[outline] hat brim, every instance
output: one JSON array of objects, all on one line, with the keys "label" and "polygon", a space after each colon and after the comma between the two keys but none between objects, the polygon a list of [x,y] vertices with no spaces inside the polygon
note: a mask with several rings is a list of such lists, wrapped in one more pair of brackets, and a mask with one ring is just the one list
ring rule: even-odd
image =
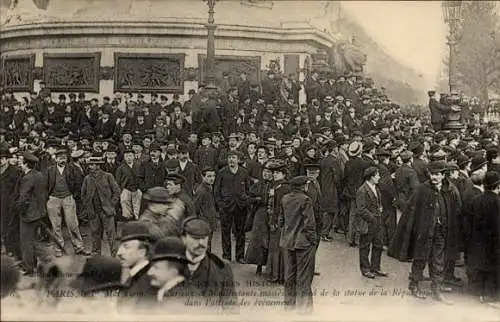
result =
[{"label": "hat brim", "polygon": [[486,165],[487,165],[487,161],[485,161],[483,162],[478,165],[474,166],[474,168],[471,168],[471,172],[474,172],[480,169]]},{"label": "hat brim", "polygon": [[122,237],[120,240],[120,242],[124,242],[132,240],[137,240],[153,242],[157,239],[153,236],[148,234],[130,234],[132,235],[127,235]]},{"label": "hat brim", "polygon": [[86,280],[80,276],[75,279],[69,283],[69,286],[79,291],[83,295],[87,295],[93,292],[108,290],[114,290],[114,289],[118,290],[125,287],[120,281],[100,284],[92,284],[91,281]]},{"label": "hat brim", "polygon": [[160,254],[151,257],[150,262],[155,262],[163,260],[166,260],[175,261],[187,264],[191,264],[193,263],[186,258],[187,257],[180,256],[177,254]]}]

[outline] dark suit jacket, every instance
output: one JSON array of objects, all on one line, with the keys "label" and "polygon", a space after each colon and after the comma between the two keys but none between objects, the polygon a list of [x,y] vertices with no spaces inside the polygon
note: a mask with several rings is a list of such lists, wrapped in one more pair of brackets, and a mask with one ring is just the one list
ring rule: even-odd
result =
[{"label": "dark suit jacket", "polygon": [[[83,173],[72,164],[66,164],[63,173],[67,185],[71,193],[76,200],[80,199],[81,189],[82,184],[83,180]],[[57,170],[57,165],[52,165],[47,168],[45,175],[46,184],[47,192],[47,197],[51,195],[55,187],[56,181]]]},{"label": "dark suit jacket", "polygon": [[151,278],[146,274],[150,268],[150,263],[133,276],[127,279],[124,284],[124,289],[120,290],[117,302],[118,308],[129,310],[132,312],[143,309],[147,309],[150,304],[155,302],[156,300],[157,289],[151,286]]},{"label": "dark suit jacket", "polygon": [[186,192],[189,196],[193,196],[196,184],[200,182],[200,172],[198,166],[192,162],[188,161],[184,170],[180,170],[180,174],[184,176],[186,180],[182,186]]},{"label": "dark suit jacket", "polygon": [[282,225],[282,232],[280,240],[280,247],[288,250],[303,249],[308,249],[315,246],[318,243],[317,238],[316,225],[312,200],[306,193],[300,190],[294,190],[282,197],[283,216],[281,221]]},{"label": "dark suit jacket", "polygon": [[406,165],[402,165],[399,169],[396,170],[395,175],[394,183],[396,188],[397,194],[397,198],[398,206],[400,210],[404,211],[408,203],[411,196],[419,184],[419,180],[416,171],[412,168]]},{"label": "dark suit jacket", "polygon": [[213,188],[209,187],[206,183],[200,183],[196,189],[193,202],[194,202],[195,212],[197,216],[205,218],[211,225],[213,230],[215,228],[216,220],[216,209],[214,196],[213,192]]},{"label": "dark suit jacket", "polygon": [[24,175],[20,181],[19,190],[19,194],[17,202],[17,208],[21,220],[29,223],[41,219],[47,215],[46,209],[47,193],[46,187],[43,175],[40,171],[32,170]]},{"label": "dark suit jacket", "polygon": [[375,189],[378,191],[378,196],[376,195],[366,182],[361,185],[362,186],[358,189],[356,197],[355,226],[360,233],[364,234],[368,233],[369,224],[375,220],[375,218],[381,216],[381,195],[379,189],[375,185]]}]

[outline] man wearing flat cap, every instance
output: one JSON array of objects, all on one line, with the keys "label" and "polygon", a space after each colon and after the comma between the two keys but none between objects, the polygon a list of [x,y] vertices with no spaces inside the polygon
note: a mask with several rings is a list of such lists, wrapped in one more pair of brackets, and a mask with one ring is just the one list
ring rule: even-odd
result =
[{"label": "man wearing flat cap", "polygon": [[170,174],[166,176],[165,181],[165,186],[167,189],[170,198],[175,202],[175,199],[177,199],[184,204],[184,208],[185,210],[183,218],[176,218],[181,221],[186,217],[191,216],[195,214],[194,205],[192,197],[186,193],[185,189],[182,188],[185,183],[186,179],[182,174]]},{"label": "man wearing flat cap", "polygon": [[426,297],[420,287],[420,282],[423,278],[423,270],[428,263],[431,282],[432,299],[448,304],[452,303],[443,296],[442,291],[450,291],[451,289],[442,286],[445,261],[454,258],[458,253],[457,241],[458,233],[457,213],[461,211],[461,203],[458,189],[445,178],[444,173],[447,169],[447,163],[443,161],[431,161],[429,165],[429,180],[417,187],[400,219],[395,236],[387,254],[401,261],[412,260],[409,289],[412,295],[422,299]]},{"label": "man wearing flat cap", "polygon": [[282,198],[281,205],[283,209],[283,215],[280,219],[280,224],[282,231],[280,242],[280,246],[283,250],[284,254],[285,282],[284,281],[285,289],[284,299],[286,309],[290,310],[297,309],[301,312],[307,313],[312,311],[313,307],[313,299],[311,286],[314,275],[316,246],[319,242],[312,200],[306,192],[310,179],[305,176],[299,176],[289,180],[293,190]]},{"label": "man wearing flat cap", "polygon": [[124,224],[122,230],[122,235],[116,256],[120,261],[123,267],[127,272],[124,283],[124,289],[120,292],[118,302],[118,307],[123,311],[131,313],[144,308],[145,304],[155,300],[156,291],[151,285],[151,280],[147,273],[150,267],[150,263],[148,259],[156,237],[152,235],[147,224],[139,221],[132,221]]},{"label": "man wearing flat cap", "polygon": [[193,289],[197,291],[202,298],[209,300],[213,308],[223,309],[224,311],[236,309],[236,314],[238,302],[233,273],[230,266],[208,250],[208,245],[209,237],[212,233],[212,229],[208,221],[200,217],[191,216],[185,219],[182,224],[182,232],[181,239],[186,247],[186,256],[191,263],[188,266],[187,282]]}]

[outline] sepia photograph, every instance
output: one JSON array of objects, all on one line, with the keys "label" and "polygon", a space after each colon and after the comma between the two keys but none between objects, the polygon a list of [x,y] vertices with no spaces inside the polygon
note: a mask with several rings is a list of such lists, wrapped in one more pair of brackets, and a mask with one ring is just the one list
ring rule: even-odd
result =
[{"label": "sepia photograph", "polygon": [[208,321],[500,321],[500,2],[479,0],[409,1],[259,0],[0,0],[0,320],[5,321]]}]

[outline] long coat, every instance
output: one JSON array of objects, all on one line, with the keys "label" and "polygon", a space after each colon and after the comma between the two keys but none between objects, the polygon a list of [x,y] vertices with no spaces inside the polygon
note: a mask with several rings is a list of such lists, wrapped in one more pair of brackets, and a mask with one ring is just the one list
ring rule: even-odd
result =
[{"label": "long coat", "polygon": [[245,255],[245,259],[248,264],[262,265],[266,265],[269,242],[268,207],[267,209],[270,188],[272,183],[265,181],[261,181],[251,185],[249,192],[251,206],[248,212],[246,227],[246,231],[251,231],[251,235]]},{"label": "long coat", "polygon": [[[96,170],[98,172],[89,174],[84,178],[81,190],[81,197],[83,208],[90,214],[95,214],[96,211],[103,210],[108,216],[112,216],[116,215],[116,206],[120,199],[121,191],[117,183],[112,174],[100,170]],[[94,209],[93,197],[98,194],[102,209]]]},{"label": "long coat", "polygon": [[474,198],[473,202],[473,210],[474,214],[468,261],[471,267],[478,271],[493,272],[500,268],[500,199],[497,194],[491,191],[485,191],[485,193]]},{"label": "long coat", "polygon": [[321,160],[320,165],[321,170],[320,172],[319,181],[321,189],[320,209],[322,212],[335,213],[335,215],[338,211],[338,194],[337,189],[340,179],[340,164],[336,157],[330,154]]},{"label": "long coat", "polygon": [[15,223],[14,218],[15,218],[14,203],[11,201],[16,200],[17,195],[16,194],[18,190],[17,187],[22,175],[22,171],[17,167],[9,165],[4,172],[0,174],[0,214],[2,229],[1,231],[2,237],[5,237],[6,229],[12,224],[10,223]]},{"label": "long coat", "polygon": [[412,168],[406,165],[402,165],[399,169],[396,170],[395,175],[394,183],[396,188],[397,194],[397,203],[400,210],[404,211],[408,203],[411,196],[419,184],[417,172]]},{"label": "long coat", "polygon": [[[435,206],[438,201],[438,193],[429,181],[427,181],[417,187],[399,221],[395,235],[388,250],[387,255],[402,261],[407,261],[411,259],[427,260],[429,247],[429,238],[432,231],[435,219]],[[452,184],[444,180],[441,191],[445,204],[447,216],[447,232],[445,244],[445,258],[450,260],[455,259],[458,253],[458,245],[459,229],[457,215],[461,210],[461,204],[458,189]]]}]

